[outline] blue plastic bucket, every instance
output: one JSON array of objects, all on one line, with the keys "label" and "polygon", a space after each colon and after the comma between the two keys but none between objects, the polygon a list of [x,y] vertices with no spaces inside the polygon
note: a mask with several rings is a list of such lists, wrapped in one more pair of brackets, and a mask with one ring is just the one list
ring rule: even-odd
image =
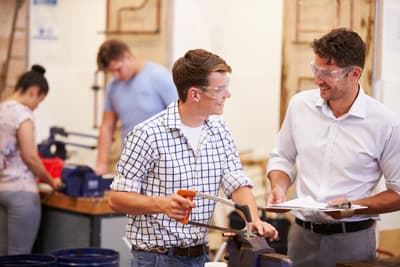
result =
[{"label": "blue plastic bucket", "polygon": [[67,249],[59,250],[51,252],[51,256],[52,255],[57,258],[57,262],[59,267],[68,266],[90,266],[113,267],[119,267],[119,252],[110,249],[96,248],[74,248],[72,249]]},{"label": "blue plastic bucket", "polygon": [[9,267],[18,267],[22,266],[37,267],[57,267],[57,259],[54,257],[49,255],[35,254],[22,254],[18,255],[0,256],[0,266]]}]

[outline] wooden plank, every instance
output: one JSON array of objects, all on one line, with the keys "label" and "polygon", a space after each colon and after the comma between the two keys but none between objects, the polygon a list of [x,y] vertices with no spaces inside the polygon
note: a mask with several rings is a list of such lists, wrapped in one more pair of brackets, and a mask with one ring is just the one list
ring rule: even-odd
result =
[{"label": "wooden plank", "polygon": [[27,48],[28,30],[27,32],[28,24],[28,5],[29,1],[23,1],[22,5],[18,11],[16,20],[15,35],[10,50],[9,59],[8,56],[8,52],[11,41],[10,37],[12,36],[13,18],[17,1],[13,0],[9,0],[5,1],[0,1],[0,77],[0,100],[1,100],[9,96],[16,82],[19,75],[27,69]]},{"label": "wooden plank", "polygon": [[92,197],[88,198],[77,198],[69,196],[59,192],[51,193],[42,193],[42,204],[45,206],[64,210],[74,212],[90,215],[100,215],[117,214],[112,210],[108,204],[108,194],[106,193],[104,197],[100,197],[96,198]]},{"label": "wooden plank", "polygon": [[379,232],[379,249],[383,251],[386,251],[396,256],[400,256],[400,229],[392,229],[390,230],[383,230]]}]

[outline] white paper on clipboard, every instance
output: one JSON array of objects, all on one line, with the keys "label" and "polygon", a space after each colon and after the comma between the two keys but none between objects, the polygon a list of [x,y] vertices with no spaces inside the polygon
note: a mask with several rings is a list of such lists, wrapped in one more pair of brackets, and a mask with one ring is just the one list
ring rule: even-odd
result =
[{"label": "white paper on clipboard", "polygon": [[[329,207],[327,203],[318,202],[311,197],[309,195],[308,197],[298,198],[294,199],[284,202],[276,204],[271,204],[266,207],[267,210],[271,211],[275,209],[278,210],[305,210],[326,211],[335,211],[344,210],[340,208],[337,208]],[[363,209],[368,208],[365,206],[357,205],[353,204],[351,209]]]}]

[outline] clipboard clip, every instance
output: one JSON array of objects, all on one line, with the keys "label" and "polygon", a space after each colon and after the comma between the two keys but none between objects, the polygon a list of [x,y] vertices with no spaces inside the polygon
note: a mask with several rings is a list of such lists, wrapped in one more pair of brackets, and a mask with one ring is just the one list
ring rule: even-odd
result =
[{"label": "clipboard clip", "polygon": [[343,209],[350,209],[352,208],[352,204],[349,200],[349,202],[345,202],[340,204],[333,205],[329,205],[326,207],[330,208]]}]

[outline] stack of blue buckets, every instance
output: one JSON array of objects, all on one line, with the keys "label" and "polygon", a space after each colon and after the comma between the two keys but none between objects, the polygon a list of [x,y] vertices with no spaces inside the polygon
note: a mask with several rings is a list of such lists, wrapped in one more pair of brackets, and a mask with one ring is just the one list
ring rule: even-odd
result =
[{"label": "stack of blue buckets", "polygon": [[110,249],[96,248],[73,248],[71,249],[65,249],[53,251],[49,255],[39,254],[13,255],[0,257],[0,266],[9,267],[65,267],[69,266],[82,267],[86,266],[113,267],[119,267],[119,252]]}]

